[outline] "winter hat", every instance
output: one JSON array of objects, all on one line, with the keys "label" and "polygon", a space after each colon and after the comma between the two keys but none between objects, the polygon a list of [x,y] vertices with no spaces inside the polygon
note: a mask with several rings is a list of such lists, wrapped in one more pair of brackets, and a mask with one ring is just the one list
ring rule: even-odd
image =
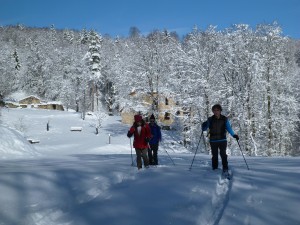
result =
[{"label": "winter hat", "polygon": [[155,120],[155,116],[153,114],[150,116],[150,120]]},{"label": "winter hat", "polygon": [[140,115],[135,115],[134,118],[135,122],[139,122],[142,121],[142,116]]},{"label": "winter hat", "polygon": [[212,106],[212,111],[216,110],[214,109],[220,109],[218,110],[222,111],[222,108],[220,104],[214,104],[216,105]]}]

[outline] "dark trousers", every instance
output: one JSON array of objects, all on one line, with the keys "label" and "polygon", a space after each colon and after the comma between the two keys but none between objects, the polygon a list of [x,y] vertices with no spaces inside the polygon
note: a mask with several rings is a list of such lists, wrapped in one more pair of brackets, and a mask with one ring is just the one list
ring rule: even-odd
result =
[{"label": "dark trousers", "polygon": [[228,164],[226,150],[227,146],[227,142],[226,141],[224,142],[210,142],[212,153],[212,167],[213,169],[217,169],[218,167],[218,150],[220,150],[220,154],[222,161],[223,170],[228,170]]},{"label": "dark trousers", "polygon": [[149,162],[147,153],[147,149],[137,149],[136,147],[135,151],[136,150],[137,161],[137,165],[138,169],[141,169],[142,167],[142,160],[143,158],[144,166],[147,167],[149,166]]},{"label": "dark trousers", "polygon": [[160,145],[156,144],[152,144],[148,145],[151,147],[148,150],[148,156],[150,164],[151,165],[158,165],[158,155],[157,157],[158,151],[158,146]]}]

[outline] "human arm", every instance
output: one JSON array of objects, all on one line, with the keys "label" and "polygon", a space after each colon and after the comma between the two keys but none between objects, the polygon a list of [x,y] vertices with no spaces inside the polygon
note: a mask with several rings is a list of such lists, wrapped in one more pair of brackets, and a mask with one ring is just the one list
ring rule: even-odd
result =
[{"label": "human arm", "polygon": [[135,131],[135,128],[132,126],[128,132],[127,135],[127,137],[131,138],[133,135]]},{"label": "human arm", "polygon": [[235,133],[232,128],[230,123],[228,119],[227,118],[226,123],[225,127],[226,125],[226,129],[230,134],[230,135],[236,139],[238,141],[239,140],[239,136],[236,134]]},{"label": "human arm", "polygon": [[209,125],[209,120],[208,120],[202,123],[202,131],[206,131],[208,129]]},{"label": "human arm", "polygon": [[148,123],[147,125],[146,123],[145,127],[146,135],[145,133],[146,138],[145,136],[145,142],[148,143],[149,143],[149,142],[152,137],[151,129]]},{"label": "human arm", "polygon": [[162,127],[158,126],[158,137],[160,143],[162,140],[161,128]]}]

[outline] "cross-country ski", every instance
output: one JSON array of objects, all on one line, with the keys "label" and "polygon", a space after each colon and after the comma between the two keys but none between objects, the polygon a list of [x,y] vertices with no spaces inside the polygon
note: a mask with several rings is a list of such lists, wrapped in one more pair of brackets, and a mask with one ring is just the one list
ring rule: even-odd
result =
[{"label": "cross-country ski", "polygon": [[232,179],[232,174],[231,170],[225,170],[227,171],[222,171],[222,178],[230,180]]}]

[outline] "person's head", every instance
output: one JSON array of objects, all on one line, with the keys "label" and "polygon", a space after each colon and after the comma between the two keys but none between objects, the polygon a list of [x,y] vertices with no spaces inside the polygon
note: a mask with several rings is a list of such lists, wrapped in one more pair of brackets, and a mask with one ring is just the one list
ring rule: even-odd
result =
[{"label": "person's head", "polygon": [[141,126],[142,122],[142,116],[140,115],[136,115],[134,116],[134,120],[136,124],[136,125]]},{"label": "person's head", "polygon": [[215,116],[218,117],[221,115],[222,108],[220,104],[216,104],[212,107],[212,111]]},{"label": "person's head", "polygon": [[155,118],[153,114],[150,116],[150,122],[151,124],[155,123]]}]

